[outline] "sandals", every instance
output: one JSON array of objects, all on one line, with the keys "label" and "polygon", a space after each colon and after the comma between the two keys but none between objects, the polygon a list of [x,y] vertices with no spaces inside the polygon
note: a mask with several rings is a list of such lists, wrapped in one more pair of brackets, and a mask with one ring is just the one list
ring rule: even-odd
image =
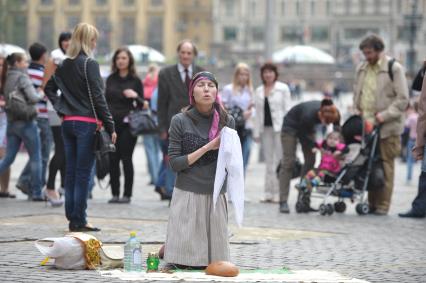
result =
[{"label": "sandals", "polygon": [[0,192],[0,198],[16,198],[16,195],[12,194],[8,192]]}]

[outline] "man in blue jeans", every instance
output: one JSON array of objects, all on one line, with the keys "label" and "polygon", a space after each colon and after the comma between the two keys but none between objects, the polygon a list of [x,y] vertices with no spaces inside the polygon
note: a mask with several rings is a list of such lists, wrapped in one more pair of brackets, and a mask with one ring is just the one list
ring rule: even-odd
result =
[{"label": "man in blue jeans", "polygon": [[[37,103],[37,125],[39,130],[37,135],[39,135],[40,139],[42,164],[41,173],[41,187],[45,186],[46,176],[46,169],[49,158],[53,140],[48,118],[47,101],[46,97]],[[32,60],[28,68],[28,73],[35,88],[40,89],[42,85],[46,60],[47,60],[47,49],[42,45],[38,43],[35,43],[30,46],[29,51]],[[19,178],[16,185],[21,191],[28,194],[31,181],[31,174],[30,161],[28,161]]]}]

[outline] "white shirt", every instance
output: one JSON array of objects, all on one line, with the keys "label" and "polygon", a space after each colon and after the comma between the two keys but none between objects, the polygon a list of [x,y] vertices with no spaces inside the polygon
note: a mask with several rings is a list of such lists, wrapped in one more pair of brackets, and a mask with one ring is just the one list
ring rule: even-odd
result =
[{"label": "white shirt", "polygon": [[[289,87],[284,83],[277,81],[274,84],[274,86],[270,92],[268,98],[270,109],[273,127],[275,132],[279,132],[281,131],[284,118],[290,108],[291,102],[291,97]],[[265,103],[264,86],[262,85],[256,89],[254,96],[254,103],[256,111],[256,115],[254,120],[253,135],[255,138],[259,138],[262,134],[264,130],[264,105]]]},{"label": "white shirt", "polygon": [[51,52],[51,56],[55,65],[59,65],[63,60],[67,58],[66,53],[65,55],[59,47]]},{"label": "white shirt", "polygon": [[[179,72],[183,83],[185,83],[185,78],[186,74],[185,72],[185,68],[182,64],[178,63],[177,65],[178,69]],[[188,71],[188,75],[191,80],[193,73],[193,69],[191,64],[187,69]]]},{"label": "white shirt", "polygon": [[236,131],[228,127],[224,127],[221,132],[221,139],[217,163],[213,195],[213,207],[216,208],[216,203],[226,177],[227,177],[227,190],[228,196],[231,200],[235,210],[236,223],[241,226],[243,221],[244,207],[244,174],[242,152],[240,140]]}]

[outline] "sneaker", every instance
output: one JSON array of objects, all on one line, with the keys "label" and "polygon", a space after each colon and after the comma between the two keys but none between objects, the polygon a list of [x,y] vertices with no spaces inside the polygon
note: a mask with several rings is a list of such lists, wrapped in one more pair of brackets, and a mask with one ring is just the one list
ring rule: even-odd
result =
[{"label": "sneaker", "polygon": [[124,196],[122,198],[118,200],[118,203],[127,204],[131,202],[131,201],[130,197]]},{"label": "sneaker", "polygon": [[118,196],[114,196],[107,202],[110,203],[119,203],[119,197]]},{"label": "sneaker", "polygon": [[287,202],[280,202],[279,209],[280,213],[290,213],[290,212]]}]

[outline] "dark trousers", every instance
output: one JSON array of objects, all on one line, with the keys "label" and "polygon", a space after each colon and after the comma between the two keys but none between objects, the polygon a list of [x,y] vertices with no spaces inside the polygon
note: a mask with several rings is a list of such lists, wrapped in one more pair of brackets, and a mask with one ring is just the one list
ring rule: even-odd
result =
[{"label": "dark trousers", "polygon": [[132,157],[137,140],[137,138],[130,134],[128,123],[116,124],[117,139],[116,146],[116,152],[110,153],[110,181],[112,193],[113,196],[120,196],[120,177],[121,173],[120,166],[120,160],[123,166],[124,178],[124,196],[131,198],[134,178],[134,169],[132,159]]},{"label": "dark trousers", "polygon": [[426,145],[424,148],[424,152],[422,164],[422,170],[421,174],[419,178],[418,192],[413,202],[412,203],[412,208],[415,214],[424,215],[426,214],[426,154],[425,156],[426,150]]},{"label": "dark trousers", "polygon": [[[286,133],[282,133],[281,138],[282,147],[283,153],[282,161],[279,179],[280,193],[280,202],[287,202],[289,194],[290,188],[290,181],[291,183],[293,169],[296,158],[296,154],[297,148],[298,138],[294,135]],[[312,151],[311,147],[301,142],[302,147],[302,151],[304,156],[304,163],[301,176],[307,175],[305,174],[314,167],[315,161],[315,155]]]},{"label": "dark trousers", "polygon": [[50,161],[49,166],[49,170],[47,182],[47,189],[54,190],[55,188],[55,181],[58,170],[61,176],[61,187],[64,187],[65,173],[65,155],[64,144],[62,135],[61,130],[61,126],[52,126],[51,128],[53,136],[54,144],[54,154]]},{"label": "dark trousers", "polygon": [[64,121],[62,125],[62,130],[65,152],[66,167],[65,190],[65,206],[66,216],[70,223],[70,226],[83,226],[87,224],[86,213],[90,179],[92,169],[95,159],[93,148],[94,140],[94,134],[96,130],[96,124],[92,123],[77,121]]}]

